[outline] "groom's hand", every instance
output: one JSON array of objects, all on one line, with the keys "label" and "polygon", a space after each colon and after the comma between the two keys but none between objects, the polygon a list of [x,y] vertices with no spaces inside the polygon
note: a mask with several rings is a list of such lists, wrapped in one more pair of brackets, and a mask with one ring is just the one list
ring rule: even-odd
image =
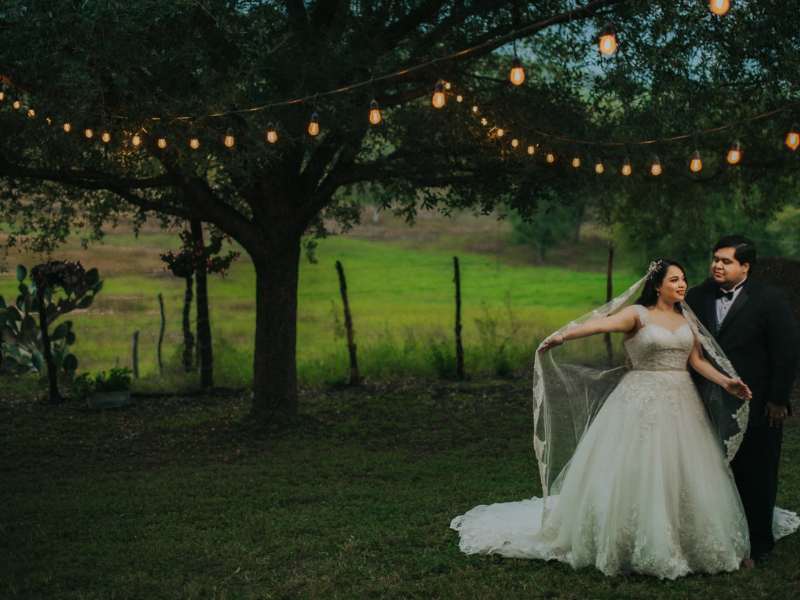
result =
[{"label": "groom's hand", "polygon": [[770,428],[771,427],[779,427],[787,416],[788,414],[788,408],[785,406],[767,402],[765,413],[768,418]]}]

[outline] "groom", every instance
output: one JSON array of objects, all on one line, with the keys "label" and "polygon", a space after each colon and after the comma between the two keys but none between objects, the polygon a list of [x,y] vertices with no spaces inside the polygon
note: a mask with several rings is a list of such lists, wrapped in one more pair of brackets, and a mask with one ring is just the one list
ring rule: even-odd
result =
[{"label": "groom", "polygon": [[774,546],[772,527],[773,510],[776,500],[783,420],[791,413],[789,397],[797,366],[799,340],[795,321],[787,301],[777,289],[759,282],[752,277],[756,260],[756,249],[752,241],[740,235],[725,236],[714,246],[709,279],[688,291],[686,300],[703,324],[715,337],[739,375],[752,391],[748,426],[741,445],[731,465],[748,521],[752,558],[757,561],[766,557]]}]

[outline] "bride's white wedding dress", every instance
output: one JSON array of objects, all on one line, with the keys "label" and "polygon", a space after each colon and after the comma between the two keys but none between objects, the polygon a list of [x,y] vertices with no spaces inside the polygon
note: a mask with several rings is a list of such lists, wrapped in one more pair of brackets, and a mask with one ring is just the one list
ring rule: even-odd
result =
[{"label": "bride's white wedding dress", "polygon": [[[672,579],[694,572],[712,573],[736,570],[749,552],[748,527],[735,482],[686,365],[695,338],[688,323],[672,331],[649,321],[647,309],[638,306],[643,327],[624,344],[632,366],[602,406],[571,458],[559,495],[547,497],[548,515],[541,527],[542,498],[477,507],[453,519],[450,526],[460,533],[460,549],[467,554],[492,553],[512,557],[563,561],[575,568],[593,565],[607,575],[634,572]],[[797,514],[775,508],[775,538],[794,532],[800,524]]]}]

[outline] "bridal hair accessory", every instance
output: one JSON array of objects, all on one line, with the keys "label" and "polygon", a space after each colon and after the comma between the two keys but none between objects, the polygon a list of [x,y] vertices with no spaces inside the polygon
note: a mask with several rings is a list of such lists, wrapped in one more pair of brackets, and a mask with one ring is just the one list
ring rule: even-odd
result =
[{"label": "bridal hair accessory", "polygon": [[646,276],[648,280],[653,278],[653,276],[663,265],[663,259],[658,259],[658,260],[650,262]]}]

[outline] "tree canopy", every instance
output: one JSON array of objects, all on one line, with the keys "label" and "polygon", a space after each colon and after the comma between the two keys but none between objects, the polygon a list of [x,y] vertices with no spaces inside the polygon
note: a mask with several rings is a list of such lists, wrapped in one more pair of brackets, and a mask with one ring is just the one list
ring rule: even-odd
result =
[{"label": "tree canopy", "polygon": [[[296,411],[295,339],[297,272],[302,236],[322,232],[325,216],[351,225],[359,213],[347,190],[363,184],[411,220],[419,205],[490,212],[499,203],[533,216],[539,199],[562,198],[564,203],[613,199],[615,218],[658,232],[696,218],[709,194],[740,193],[752,214],[776,210],[796,187],[799,160],[781,142],[797,115],[800,39],[795,23],[800,1],[738,1],[724,18],[711,14],[702,0],[645,2],[636,0],[489,2],[482,0],[352,1],[120,0],[65,2],[7,0],[0,11],[3,40],[0,62],[5,97],[0,112],[0,175],[3,181],[2,215],[13,231],[48,247],[82,224],[98,234],[102,224],[132,210],[141,221],[148,212],[169,219],[200,218],[238,241],[252,258],[257,274],[257,311],[253,413],[264,421]],[[614,24],[620,48],[610,59],[599,55],[595,39],[607,22]],[[528,73],[525,84],[517,87],[507,81],[514,51]],[[738,138],[745,153],[741,166],[729,168],[723,153]],[[435,82],[450,82],[445,109],[430,107]],[[699,174],[691,174],[685,165],[696,148],[706,164]],[[382,111],[382,123],[371,126],[366,115],[373,99]],[[661,177],[648,176],[646,168],[656,153],[665,169]],[[309,136],[306,128],[313,112],[318,116],[320,135]],[[629,159],[633,175],[619,176],[619,166]],[[599,160],[608,168],[600,177],[591,166]],[[274,144],[264,138],[271,125],[279,138]],[[573,156],[582,157],[580,169],[570,165]],[[543,158],[548,151],[558,158],[550,165]]]}]

